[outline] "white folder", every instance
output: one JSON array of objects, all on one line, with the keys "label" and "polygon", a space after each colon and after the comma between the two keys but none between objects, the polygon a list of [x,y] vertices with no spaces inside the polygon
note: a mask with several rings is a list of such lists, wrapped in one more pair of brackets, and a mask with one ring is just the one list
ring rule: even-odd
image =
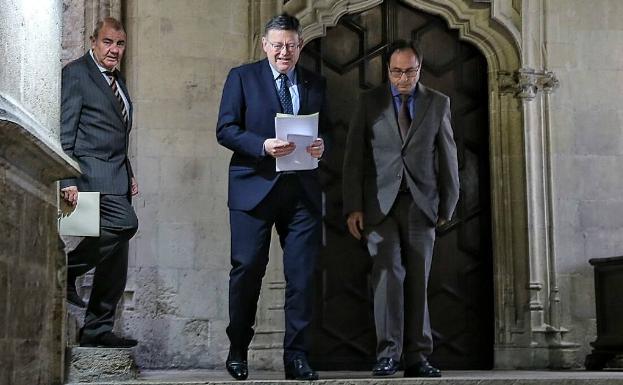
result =
[{"label": "white folder", "polygon": [[59,234],[66,236],[100,236],[100,192],[78,192],[78,196],[77,205],[74,207],[68,204],[64,199],[60,199],[59,208],[58,224]]}]

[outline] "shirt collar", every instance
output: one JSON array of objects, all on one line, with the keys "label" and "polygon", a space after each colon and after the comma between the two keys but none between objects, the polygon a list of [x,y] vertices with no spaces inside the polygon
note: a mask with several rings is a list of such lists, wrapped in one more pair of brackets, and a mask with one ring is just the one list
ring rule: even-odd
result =
[{"label": "shirt collar", "polygon": [[[295,68],[286,73],[286,74],[289,80],[292,85],[296,84],[296,75]],[[271,70],[273,75],[273,78],[276,82],[277,78],[282,74],[277,71],[277,70],[273,68],[272,64],[269,61],[269,66]]]},{"label": "shirt collar", "polygon": [[96,59],[92,50],[91,48],[89,51],[91,57],[101,73],[109,72],[113,72],[113,74],[116,70],[116,68],[111,71],[100,65],[98,61]]},{"label": "shirt collar", "polygon": [[[391,91],[393,97],[400,97],[401,94],[400,93],[394,86],[394,85],[390,83],[390,87]],[[417,91],[418,87],[416,83],[416,86],[413,92],[410,96],[413,98],[415,98]]]}]

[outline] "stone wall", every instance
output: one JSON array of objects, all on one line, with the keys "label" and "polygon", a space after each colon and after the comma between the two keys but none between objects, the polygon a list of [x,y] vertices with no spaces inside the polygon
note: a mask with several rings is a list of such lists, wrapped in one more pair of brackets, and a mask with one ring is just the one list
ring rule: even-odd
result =
[{"label": "stone wall", "polygon": [[623,166],[623,115],[620,101],[623,97],[623,47],[623,28],[620,21],[623,16],[623,2],[616,0],[600,0],[589,2],[578,0],[547,0],[546,5],[546,54],[549,70],[554,71],[560,82],[560,88],[551,96],[551,144],[555,241],[555,251],[557,256],[564,317],[563,323],[570,331],[571,339],[583,346],[577,361],[580,366],[589,347],[589,343],[595,339],[595,313],[593,275],[588,259],[623,255]]},{"label": "stone wall", "polygon": [[222,367],[228,347],[225,329],[228,320],[229,224],[226,204],[227,166],[231,153],[216,143],[215,129],[222,87],[229,69],[244,62],[247,56],[247,0],[219,1],[185,0],[168,1],[128,0],[124,9],[128,40],[124,69],[135,108],[131,150],[133,166],[139,183],[140,194],[134,201],[140,224],[130,252],[130,271],[123,312],[119,326],[140,341],[136,358],[140,367],[163,368]]},{"label": "stone wall", "polygon": [[[251,51],[249,23],[263,23],[264,15],[249,14],[250,1],[154,0],[128,0],[122,12],[130,38],[124,67],[136,109],[131,152],[141,191],[135,202],[141,226],[132,245],[130,275],[120,327],[141,340],[137,357],[140,367],[220,367],[228,349],[224,330],[227,323],[227,276],[229,269],[229,230],[226,202],[226,170],[230,153],[216,144],[214,130],[222,86],[228,69],[247,60]],[[547,241],[527,254],[513,254],[513,264],[518,266],[539,261],[535,270],[546,287],[551,276],[558,277],[558,290],[546,291],[541,303],[558,303],[556,296],[560,292],[562,321],[549,314],[546,321],[568,329],[565,340],[581,344],[574,364],[579,366],[595,335],[593,276],[588,259],[623,254],[623,211],[619,165],[623,154],[619,101],[623,56],[619,44],[623,36],[618,20],[623,16],[623,4],[617,0],[599,0],[589,3],[579,0],[541,0],[533,13],[517,14],[517,37],[522,29],[532,29],[544,43],[541,52],[530,52],[544,60],[525,60],[520,65],[553,71],[561,86],[550,97],[531,102],[538,122],[520,122],[521,117],[512,115],[513,140],[521,141],[521,123],[549,127],[537,138],[544,151],[538,155],[511,154],[539,160],[547,171],[539,174],[552,180],[539,181],[552,189],[532,196],[513,185],[513,194],[526,194],[530,206],[533,199],[544,202],[536,206],[544,211],[538,229],[532,229],[533,241],[547,233]],[[496,318],[509,336],[531,327],[531,320],[522,317],[532,310],[528,294],[515,307],[499,311],[517,319],[517,326]],[[537,325],[547,338],[552,336],[546,322]],[[447,5],[472,3],[465,1],[427,1]],[[526,333],[525,348],[532,349],[533,335]],[[529,289],[524,281],[517,279],[517,292]],[[523,227],[517,231],[519,244],[526,235]],[[509,368],[518,360],[510,354]],[[528,188],[534,188],[533,179],[527,178]],[[497,277],[501,281],[512,281],[512,277]],[[510,306],[503,297],[497,302]],[[523,49],[535,43],[526,41]],[[540,290],[540,284],[529,287]]]},{"label": "stone wall", "polygon": [[58,139],[60,83],[60,45],[61,3],[55,0],[45,0],[34,2],[20,2],[0,0],[0,34],[3,42],[0,49],[0,384],[60,384],[63,380],[64,335],[63,331],[64,305],[65,259],[56,230],[56,180],[76,173],[71,161],[62,153]]}]

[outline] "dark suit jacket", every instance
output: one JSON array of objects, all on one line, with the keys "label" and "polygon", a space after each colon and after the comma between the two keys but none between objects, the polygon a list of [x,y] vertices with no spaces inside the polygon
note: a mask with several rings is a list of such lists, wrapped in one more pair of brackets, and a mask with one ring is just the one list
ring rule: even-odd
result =
[{"label": "dark suit jacket", "polygon": [[[274,120],[276,113],[282,112],[275,84],[268,60],[264,60],[234,68],[230,72],[225,83],[221,101],[216,131],[217,141],[234,152],[230,161],[229,174],[228,207],[235,210],[250,210],[257,206],[271,190],[279,176],[275,170],[275,158],[263,154],[263,144],[266,139],[275,137],[275,127]],[[322,77],[300,67],[296,67],[300,102],[299,115],[320,112],[319,130],[321,133],[326,125],[325,94],[326,81]],[[309,199],[317,209],[321,210],[321,189],[317,176],[317,170],[309,170],[296,172]]]},{"label": "dark suit jacket", "polygon": [[134,176],[127,156],[129,133],[132,122],[132,106],[128,91],[123,80],[119,77],[118,82],[129,103],[129,121],[127,127],[124,123],[120,104],[114,95],[111,88],[88,52],[84,56],[66,65],[62,72],[61,105],[61,144],[64,151],[78,162],[82,172],[80,178],[61,180],[61,188],[73,185],[77,186],[79,191],[98,191],[104,194],[124,195],[129,193],[130,178]]},{"label": "dark suit jacket", "polygon": [[382,85],[362,95],[359,107],[351,122],[346,147],[343,178],[344,200],[344,213],[348,214],[354,211],[363,211],[366,224],[374,225],[382,221],[389,212],[397,196],[402,177],[406,177],[408,186],[414,201],[434,225],[439,216],[450,220],[460,195],[456,147],[450,120],[450,102],[448,97],[418,83],[415,104],[415,116],[404,143],[401,138],[389,85]]}]

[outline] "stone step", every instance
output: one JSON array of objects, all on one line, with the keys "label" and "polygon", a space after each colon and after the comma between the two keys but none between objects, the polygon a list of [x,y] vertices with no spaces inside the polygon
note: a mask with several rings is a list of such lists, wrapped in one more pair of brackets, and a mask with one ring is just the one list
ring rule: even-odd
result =
[{"label": "stone step", "polygon": [[76,347],[69,347],[66,353],[66,367],[67,381],[71,383],[96,383],[99,381],[126,381],[133,380],[138,378],[139,372],[135,362],[132,349],[111,349]]},{"label": "stone step", "polygon": [[[623,371],[607,370],[596,372],[590,372],[579,370],[557,371],[510,371],[495,370],[491,371],[443,371],[443,378],[433,379],[425,379],[403,378],[400,373],[390,377],[374,378],[367,372],[319,372],[321,379],[312,383],[316,385],[623,385]],[[310,384],[304,381],[285,381],[282,372],[251,371],[248,380],[243,382],[233,380],[225,371],[217,370],[167,370],[161,371],[143,370],[136,379],[121,381],[108,381],[90,382],[94,385],[202,385],[210,384],[227,385],[256,384],[261,385],[278,384]],[[69,385],[79,385],[77,382]]]}]

